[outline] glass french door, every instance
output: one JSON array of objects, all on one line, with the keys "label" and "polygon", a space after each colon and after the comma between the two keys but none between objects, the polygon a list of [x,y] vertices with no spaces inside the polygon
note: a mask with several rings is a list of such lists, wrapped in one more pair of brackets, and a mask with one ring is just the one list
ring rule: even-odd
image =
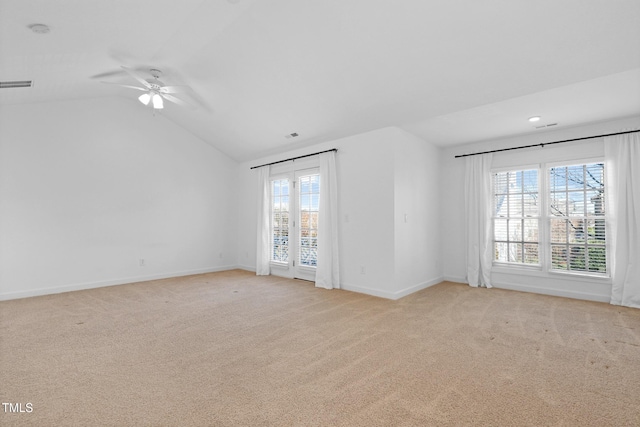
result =
[{"label": "glass french door", "polygon": [[286,266],[289,272],[287,276],[314,281],[317,262],[318,227],[320,194],[320,177],[317,169],[306,169],[272,180],[272,261],[278,266]]}]

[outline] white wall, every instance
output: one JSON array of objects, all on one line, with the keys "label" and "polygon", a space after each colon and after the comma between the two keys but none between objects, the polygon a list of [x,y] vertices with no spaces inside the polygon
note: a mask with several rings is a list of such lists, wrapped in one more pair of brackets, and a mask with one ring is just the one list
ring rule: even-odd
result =
[{"label": "white wall", "polygon": [[424,287],[432,285],[442,280],[442,273],[440,249],[440,229],[441,221],[439,209],[440,191],[439,148],[405,131],[398,129],[398,135],[394,143],[395,176],[394,189],[395,213],[394,217],[395,235],[395,273],[396,293],[400,296],[406,295]]},{"label": "white wall", "polygon": [[[239,168],[241,191],[238,234],[240,263],[249,268],[255,267],[256,197],[256,170],[249,170],[252,166],[337,147],[337,166],[339,201],[341,286],[346,289],[394,299],[411,292],[438,282],[442,277],[439,259],[440,242],[437,230],[438,210],[433,207],[437,204],[438,190],[432,179],[437,172],[439,158],[437,148],[397,128],[385,128],[241,164]],[[404,223],[404,213],[408,213],[411,222]]]},{"label": "white wall", "polygon": [[[442,178],[442,190],[441,207],[443,242],[442,247],[444,276],[448,280],[466,283],[464,221],[464,158],[454,158],[455,155],[569,139],[636,129],[640,129],[640,118],[630,118],[624,120],[596,123],[586,126],[561,129],[551,132],[534,133],[530,135],[449,148],[441,152]],[[569,277],[540,271],[528,272],[494,268],[492,272],[493,285],[497,287],[584,299],[603,301],[609,301],[611,288],[610,280],[594,279],[586,277]],[[603,138],[599,138],[562,144],[496,153],[493,156],[493,167],[508,167],[604,156]]]},{"label": "white wall", "polygon": [[[2,106],[0,117],[0,299],[13,298],[229,268],[238,264],[234,232],[236,228],[236,163],[164,117],[140,106],[137,102],[118,98]],[[145,266],[138,265],[141,258],[145,259]]]}]

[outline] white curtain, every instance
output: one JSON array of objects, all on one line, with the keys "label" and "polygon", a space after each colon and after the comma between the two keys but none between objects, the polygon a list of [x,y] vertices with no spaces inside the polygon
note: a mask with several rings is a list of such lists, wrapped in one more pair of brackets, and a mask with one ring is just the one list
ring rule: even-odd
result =
[{"label": "white curtain", "polygon": [[270,275],[270,253],[271,249],[270,226],[271,215],[270,208],[271,196],[270,173],[270,166],[266,165],[257,169],[258,173],[257,214],[257,232],[256,275]]},{"label": "white curtain", "polygon": [[486,154],[466,157],[465,184],[464,190],[465,204],[467,279],[470,286],[492,288],[490,281],[490,272],[493,259],[492,252],[492,235],[491,212],[492,202],[491,179],[491,170],[492,154]]},{"label": "white curtain", "polygon": [[328,289],[340,288],[339,275],[338,236],[337,184],[335,158],[335,151],[321,153],[319,157],[320,181],[320,194],[318,228],[318,249],[315,286]]},{"label": "white curtain", "polygon": [[605,138],[605,150],[606,190],[605,197],[607,221],[607,239],[609,243],[609,257],[612,280],[611,304],[640,308],[640,133],[633,133]]}]

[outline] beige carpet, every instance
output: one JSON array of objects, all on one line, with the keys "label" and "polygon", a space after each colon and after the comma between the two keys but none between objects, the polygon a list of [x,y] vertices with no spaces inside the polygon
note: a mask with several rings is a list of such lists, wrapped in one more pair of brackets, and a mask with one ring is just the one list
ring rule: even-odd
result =
[{"label": "beige carpet", "polygon": [[1,302],[0,397],[3,403],[32,403],[32,412],[10,413],[0,408],[0,425],[68,426],[509,426],[640,426],[640,310],[588,302],[494,289],[477,289],[445,282],[394,302],[351,292],[318,290],[306,282],[254,275],[244,271],[231,271]]}]

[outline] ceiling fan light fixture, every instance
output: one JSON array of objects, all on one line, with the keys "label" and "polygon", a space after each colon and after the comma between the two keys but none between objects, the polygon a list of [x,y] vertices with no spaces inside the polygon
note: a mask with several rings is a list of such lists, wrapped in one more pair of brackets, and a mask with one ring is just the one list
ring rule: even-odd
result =
[{"label": "ceiling fan light fixture", "polygon": [[154,109],[163,109],[163,101],[162,97],[158,94],[157,93],[152,96],[153,106]]},{"label": "ceiling fan light fixture", "polygon": [[138,99],[142,104],[147,105],[148,105],[151,100],[151,95],[148,93],[143,93]]}]

